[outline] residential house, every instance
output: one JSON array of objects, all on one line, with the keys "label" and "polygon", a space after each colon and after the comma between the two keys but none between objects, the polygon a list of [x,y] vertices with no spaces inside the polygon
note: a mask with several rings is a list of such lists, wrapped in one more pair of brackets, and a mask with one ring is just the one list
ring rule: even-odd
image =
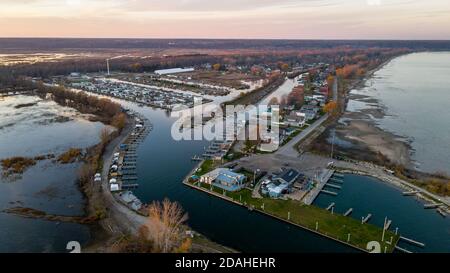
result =
[{"label": "residential house", "polygon": [[306,114],[299,111],[291,111],[291,113],[287,116],[285,118],[285,123],[289,125],[290,126],[295,126],[302,127],[305,125],[306,119]]}]

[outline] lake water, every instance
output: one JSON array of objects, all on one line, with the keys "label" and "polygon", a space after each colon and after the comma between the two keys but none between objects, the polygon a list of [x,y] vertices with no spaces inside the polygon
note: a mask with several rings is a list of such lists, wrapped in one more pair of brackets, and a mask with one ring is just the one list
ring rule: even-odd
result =
[{"label": "lake water", "polygon": [[[152,121],[154,128],[139,148],[138,153],[138,166],[139,188],[134,192],[141,200],[148,203],[166,198],[180,203],[189,215],[188,224],[195,230],[218,242],[245,252],[350,252],[355,250],[348,247],[276,220],[267,216],[256,213],[183,185],[181,180],[198,164],[190,160],[192,156],[201,154],[208,145],[208,141],[174,141],[171,136],[171,127],[175,119],[170,117],[166,111],[140,107],[128,102],[120,102],[126,106],[141,113]],[[427,243],[426,249],[417,249],[409,246],[405,247],[413,251],[438,252],[448,252],[449,220],[443,218],[433,210],[423,210],[423,204],[412,198],[403,197],[399,190],[378,180],[360,176],[349,176],[345,178],[344,188],[337,198],[337,211],[342,212],[349,207],[353,207],[355,211],[353,216],[357,218],[369,212],[373,214],[372,223],[381,226],[386,215],[393,220],[392,228],[399,227],[401,235]],[[315,204],[319,206],[329,206],[330,196],[320,194]],[[276,92],[280,94],[292,87],[284,85]],[[415,219],[425,219],[433,224],[428,225]]]},{"label": "lake water", "polygon": [[[154,128],[139,148],[138,153],[138,166],[139,188],[134,192],[141,200],[148,203],[166,198],[179,202],[189,214],[188,224],[195,230],[218,242],[245,252],[351,252],[356,250],[260,214],[235,205],[183,185],[182,180],[196,164],[190,160],[193,155],[201,154],[209,143],[205,141],[175,141],[171,136],[171,127],[175,119],[170,117],[166,111],[144,107],[138,107],[134,104],[121,101],[124,105],[141,113],[152,121]],[[449,219],[441,218],[434,210],[424,210],[423,205],[411,197],[403,197],[398,189],[374,179],[358,176],[346,176],[343,188],[337,197],[320,195],[316,202],[318,206],[327,206],[331,201],[336,202],[336,211],[341,212],[350,207],[355,208],[352,216],[357,218],[369,212],[373,214],[373,224],[381,225],[385,215],[393,220],[392,228],[399,227],[401,235],[426,243],[426,249],[415,249],[409,246],[404,247],[414,251],[437,252],[449,252]],[[66,240],[77,238],[84,243],[88,238],[88,231],[86,227],[32,220],[1,214],[0,217],[11,217],[7,219],[0,219],[0,223],[9,223],[0,225],[0,242],[7,242],[6,247],[0,244],[0,251],[47,251],[64,250]],[[45,181],[49,180],[43,172],[45,163],[30,169],[24,176],[24,180],[31,181],[11,184],[0,183],[0,205],[6,207],[17,198],[8,198],[15,193],[40,209],[39,205],[68,212],[79,213],[76,206],[66,210],[67,204],[82,202],[75,193],[73,201],[62,201],[64,205],[50,206],[55,201],[31,200],[35,192],[42,192],[42,189],[33,189],[34,184],[41,186],[37,181]],[[67,133],[61,135],[69,144],[72,139],[77,145],[76,138]],[[23,236],[30,229],[40,236]],[[88,130],[92,124],[82,122],[82,130]],[[55,179],[54,184],[63,181],[71,184],[70,179]],[[62,175],[70,175],[69,171],[58,168]],[[291,91],[289,86],[278,91],[284,95],[284,90]],[[394,64],[400,60],[415,55],[410,55],[393,61]],[[35,175],[31,174],[33,168],[39,168]],[[389,76],[379,72],[374,81],[383,75]],[[95,143],[97,135],[93,134],[91,140]],[[430,95],[432,101],[438,101],[443,98],[436,99]],[[385,124],[389,124],[390,117],[386,117]],[[8,137],[8,145],[14,142]],[[31,151],[37,145],[29,145]],[[33,137],[29,136],[28,141],[33,141]],[[6,139],[0,135],[0,141]],[[28,142],[23,140],[25,147]],[[53,127],[59,124],[51,123]],[[7,193],[7,187],[12,187]],[[29,172],[31,177],[26,178]],[[21,137],[10,132],[14,136]],[[54,176],[60,178],[65,176]]]},{"label": "lake water", "polygon": [[[188,224],[195,230],[218,242],[245,252],[350,252],[354,250],[335,242],[323,238],[311,233],[238,206],[185,186],[181,182],[185,176],[196,165],[189,160],[193,155],[200,154],[208,143],[203,141],[173,141],[170,134],[171,125],[174,120],[168,116],[165,111],[136,107],[131,104],[125,103],[130,107],[142,113],[150,119],[154,125],[153,130],[139,148],[138,169],[139,182],[140,186],[135,192],[138,197],[145,202],[167,198],[180,203],[189,215]],[[373,224],[382,225],[382,220],[387,216],[394,221],[392,227],[399,227],[401,234],[426,243],[428,247],[416,251],[448,251],[449,219],[444,219],[433,210],[424,210],[421,203],[412,198],[404,198],[399,190],[377,180],[359,176],[349,176],[345,178],[344,188],[338,197],[337,210],[340,212],[351,206],[355,209],[354,217],[358,217],[368,211],[374,213]],[[319,206],[328,206],[330,202],[329,197],[321,194],[315,204]],[[431,224],[417,223],[414,219],[427,219]],[[417,250],[408,246],[407,249]],[[382,211],[391,212],[386,214]]]},{"label": "lake water", "polygon": [[[57,156],[72,147],[79,148],[86,148],[99,142],[99,134],[104,125],[98,122],[90,122],[84,119],[82,115],[70,108],[62,107],[51,101],[40,99],[34,96],[12,96],[0,101],[0,159],[16,156],[23,156],[30,157],[51,153]],[[28,207],[44,211],[51,214],[70,215],[83,215],[84,200],[76,184],[77,170],[81,166],[77,163],[64,165],[54,163],[50,160],[43,160],[26,170],[22,176],[16,179],[0,177],[0,210],[17,206]],[[78,224],[61,223],[32,219],[28,219],[0,212],[0,252],[59,252],[64,251],[68,241],[75,240],[85,244],[90,238],[89,227]],[[16,107],[25,104],[36,104],[30,106],[18,108]]]},{"label": "lake water", "polygon": [[[450,76],[450,52],[418,53],[402,56],[393,60],[374,74],[374,77],[369,80],[365,88],[351,91],[356,94],[362,94],[377,99],[386,112],[386,117],[376,120],[381,128],[403,137],[410,143],[414,151],[412,157],[420,169],[427,172],[445,172],[450,174]],[[352,100],[349,104],[349,108],[354,110],[373,107],[367,104]]]},{"label": "lake water", "polygon": [[374,178],[355,175],[345,175],[341,190],[337,190],[332,188],[327,189],[338,193],[337,197],[321,193],[313,204],[323,208],[328,207],[331,203],[335,202],[334,212],[343,214],[350,208],[354,208],[351,217],[359,220],[371,213],[372,216],[369,222],[382,227],[384,222],[385,217],[392,220],[390,229],[394,231],[398,228],[399,233],[403,236],[426,244],[425,248],[415,247],[400,241],[399,246],[414,252],[450,252],[450,218],[444,218],[434,210],[427,210],[423,208],[423,202],[413,197],[404,197],[401,190],[391,185]]}]

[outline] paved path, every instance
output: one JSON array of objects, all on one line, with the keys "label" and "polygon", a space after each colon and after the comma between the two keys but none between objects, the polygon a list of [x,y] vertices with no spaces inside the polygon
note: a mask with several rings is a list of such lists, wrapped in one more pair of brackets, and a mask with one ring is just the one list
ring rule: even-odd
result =
[{"label": "paved path", "polygon": [[299,153],[298,152],[295,146],[301,141],[307,137],[307,136],[318,128],[328,119],[329,115],[325,113],[325,115],[320,118],[320,119],[316,121],[283,146],[274,153],[278,155],[283,155],[289,157],[297,157]]},{"label": "paved path", "polygon": [[134,123],[130,123],[122,132],[121,135],[108,144],[102,157],[103,163],[102,177],[103,179],[101,187],[106,206],[108,210],[108,217],[101,221],[101,225],[107,230],[114,234],[117,234],[129,232],[135,235],[139,229],[145,222],[147,218],[136,213],[117,201],[113,196],[109,189],[108,177],[108,173],[113,156],[116,151],[119,144],[123,142],[134,128]]}]

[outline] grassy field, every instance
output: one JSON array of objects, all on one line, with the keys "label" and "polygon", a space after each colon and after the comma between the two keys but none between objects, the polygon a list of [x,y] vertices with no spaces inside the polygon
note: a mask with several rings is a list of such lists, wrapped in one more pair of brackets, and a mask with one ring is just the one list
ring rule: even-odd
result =
[{"label": "grassy field", "polygon": [[194,173],[194,175],[201,176],[211,171],[215,168],[217,164],[212,160],[210,159],[206,159],[208,160],[204,160],[202,164],[200,166],[198,171]]},{"label": "grassy field", "polygon": [[[369,224],[362,224],[358,220],[338,214],[332,214],[328,211],[315,206],[308,206],[298,201],[290,200],[284,200],[265,198],[260,199],[252,198],[250,190],[244,189],[238,192],[227,192],[217,187],[212,187],[209,185],[200,183],[196,185],[208,190],[227,197],[234,201],[264,212],[281,219],[311,230],[316,230],[316,221],[318,224],[317,232],[343,242],[347,242],[349,233],[351,234],[349,244],[365,250],[368,242],[373,241],[380,242],[382,252],[387,246],[387,252],[392,252],[399,236],[390,231],[386,231],[385,237],[385,241],[390,241],[392,236],[392,244],[385,242],[381,243],[382,233],[382,228]],[[288,212],[290,212],[290,217],[288,220]]]}]

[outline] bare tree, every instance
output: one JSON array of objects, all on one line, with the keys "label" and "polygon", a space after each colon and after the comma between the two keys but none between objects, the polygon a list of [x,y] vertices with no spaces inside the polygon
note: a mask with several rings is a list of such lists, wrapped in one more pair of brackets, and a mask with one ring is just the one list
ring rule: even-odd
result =
[{"label": "bare tree", "polygon": [[186,237],[183,232],[183,224],[188,218],[187,214],[185,213],[180,205],[167,199],[161,202],[153,202],[148,209],[149,216],[147,221],[143,227],[148,230],[148,239],[152,241],[155,248],[159,251],[164,253],[175,252],[181,248],[185,249],[186,242],[190,241],[185,238]]}]

